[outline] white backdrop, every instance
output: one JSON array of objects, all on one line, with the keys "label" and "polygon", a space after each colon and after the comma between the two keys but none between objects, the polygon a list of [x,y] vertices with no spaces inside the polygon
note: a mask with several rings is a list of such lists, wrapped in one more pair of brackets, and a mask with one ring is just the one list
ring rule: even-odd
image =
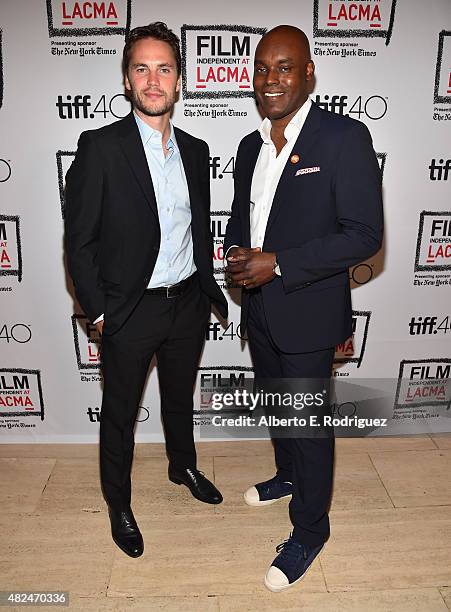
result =
[{"label": "white backdrop", "polygon": [[[0,109],[0,434],[2,442],[92,442],[97,440],[101,393],[97,336],[74,301],[63,258],[63,183],[81,131],[101,126],[125,115],[130,109],[124,98],[120,62],[125,33],[128,28],[162,19],[181,37],[183,54],[183,91],[174,114],[174,124],[209,142],[211,155],[212,220],[218,281],[223,284],[222,240],[231,203],[234,154],[241,138],[261,123],[251,93],[253,51],[263,31],[283,22],[301,27],[308,35],[316,68],[316,86],[311,98],[334,112],[348,113],[368,125],[383,171],[386,232],[383,252],[352,271],[355,336],[337,350],[336,377],[407,379],[405,397],[397,400],[410,411],[420,404],[449,402],[450,341],[451,215],[450,209],[451,157],[451,5],[449,0],[317,0],[246,3],[236,0],[225,3],[201,0],[189,4],[176,0],[163,6],[143,0],[100,2],[2,0],[0,7],[1,48]],[[251,375],[247,341],[240,339],[238,298],[229,296],[230,316],[226,324],[212,315],[199,375],[213,389],[228,373]],[[136,439],[143,441],[162,440],[156,372],[152,370],[143,399]],[[197,409],[209,401],[197,384],[195,402]]]}]

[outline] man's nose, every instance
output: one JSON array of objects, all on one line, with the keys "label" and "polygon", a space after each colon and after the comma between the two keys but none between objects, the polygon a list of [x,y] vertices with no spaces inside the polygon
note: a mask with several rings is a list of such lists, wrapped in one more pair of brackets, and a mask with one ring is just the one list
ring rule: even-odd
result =
[{"label": "man's nose", "polygon": [[279,73],[277,69],[276,68],[268,69],[266,77],[266,81],[267,85],[271,85],[276,84],[279,82]]},{"label": "man's nose", "polygon": [[155,85],[159,85],[159,76],[157,71],[155,70],[149,70],[147,77],[147,84],[148,86]]}]

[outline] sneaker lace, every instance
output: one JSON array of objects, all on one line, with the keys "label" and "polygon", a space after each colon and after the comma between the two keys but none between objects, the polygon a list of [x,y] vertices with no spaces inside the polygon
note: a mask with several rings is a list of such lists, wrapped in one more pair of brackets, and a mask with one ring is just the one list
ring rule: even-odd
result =
[{"label": "sneaker lace", "polygon": [[279,553],[288,560],[296,561],[299,555],[299,547],[301,548],[304,559],[308,557],[306,547],[299,543],[294,540],[291,533],[290,534],[289,538],[285,540],[276,546],[276,552]]}]

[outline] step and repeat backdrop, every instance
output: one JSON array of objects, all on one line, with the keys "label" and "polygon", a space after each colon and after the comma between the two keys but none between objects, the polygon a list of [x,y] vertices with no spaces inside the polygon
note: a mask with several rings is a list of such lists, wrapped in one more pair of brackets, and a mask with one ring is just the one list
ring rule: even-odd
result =
[{"label": "step and repeat backdrop", "polygon": [[[336,349],[335,378],[342,380],[381,378],[399,381],[392,406],[394,416],[421,415],[432,408],[445,414],[450,405],[451,327],[451,7],[449,0],[285,0],[242,3],[238,0],[156,3],[145,0],[80,1],[68,0],[1,0],[0,11],[0,436],[1,442],[92,442],[97,441],[101,401],[100,343],[95,329],[74,299],[63,250],[64,181],[82,131],[94,129],[124,117],[131,110],[124,93],[120,64],[124,38],[130,28],[162,19],[180,36],[183,56],[182,89],[173,120],[176,125],[209,142],[212,198],[211,225],[214,241],[214,272],[230,303],[230,318],[225,322],[213,314],[208,328],[195,394],[195,410],[208,410],[211,393],[229,379],[239,388],[253,374],[247,344],[239,325],[239,293],[225,289],[223,239],[232,201],[235,152],[241,138],[261,124],[252,93],[253,53],[262,33],[280,23],[295,24],[307,33],[316,67],[316,83],[311,98],[322,108],[363,121],[369,128],[382,171],[386,228],[384,248],[374,257],[350,270],[354,315],[354,335]],[[137,422],[137,441],[162,441],[156,368],[151,369]],[[123,266],[133,266],[125,248]]]}]

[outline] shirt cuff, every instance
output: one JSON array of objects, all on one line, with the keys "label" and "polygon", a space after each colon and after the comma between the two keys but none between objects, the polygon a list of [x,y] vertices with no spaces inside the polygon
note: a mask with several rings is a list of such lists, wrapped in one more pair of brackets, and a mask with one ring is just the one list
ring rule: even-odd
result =
[{"label": "shirt cuff", "polygon": [[226,251],[224,258],[227,259],[227,256],[229,252],[232,248],[239,248],[239,245],[232,245],[227,249],[227,253]]},{"label": "shirt cuff", "polygon": [[93,324],[98,324],[96,323],[100,322],[104,320],[104,314],[101,314],[98,318],[93,321]]}]

